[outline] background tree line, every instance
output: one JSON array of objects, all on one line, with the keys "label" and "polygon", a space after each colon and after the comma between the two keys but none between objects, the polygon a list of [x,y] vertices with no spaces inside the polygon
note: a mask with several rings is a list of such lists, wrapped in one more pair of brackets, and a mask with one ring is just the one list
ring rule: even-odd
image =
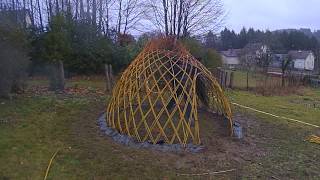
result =
[{"label": "background tree line", "polygon": [[226,28],[221,31],[219,37],[211,32],[210,32],[205,36],[206,46],[214,48],[221,50],[234,49],[241,49],[245,47],[249,43],[263,43],[269,46],[273,51],[281,53],[282,52],[286,52],[290,50],[315,50],[319,49],[319,42],[317,38],[317,32],[308,35],[301,31],[297,30],[293,30],[287,31],[288,30],[278,31],[273,31],[265,30],[267,31],[256,30],[252,28],[247,29],[243,28],[239,33],[235,33],[235,31]]},{"label": "background tree line", "polygon": [[[9,21],[0,21],[3,32],[0,36],[5,39],[6,44],[16,47],[26,44],[24,49],[19,48],[24,63],[17,62],[13,63],[13,67],[23,64],[22,68],[15,71],[26,72],[30,75],[45,74],[49,75],[50,81],[50,89],[55,90],[64,90],[64,75],[70,76],[78,74],[103,74],[105,64],[111,64],[114,72],[121,72],[134,58],[141,50],[148,39],[163,34],[183,39],[185,43],[197,57],[207,65],[216,66],[222,63],[216,51],[203,48],[201,42],[191,36],[202,34],[207,30],[219,28],[225,14],[220,0],[159,0],[155,1],[143,0],[0,0],[0,16]],[[1,58],[2,62],[13,62],[8,58]],[[6,94],[13,89],[10,84],[7,88]],[[22,38],[16,38],[16,32],[20,32]],[[135,38],[131,33],[137,33],[141,35]],[[13,24],[9,30],[7,24]],[[7,32],[12,32],[12,36],[8,36]],[[15,51],[9,54],[14,57]],[[9,78],[12,83],[15,78]],[[20,43],[13,43],[16,39]],[[1,54],[5,54],[3,49]]]}]

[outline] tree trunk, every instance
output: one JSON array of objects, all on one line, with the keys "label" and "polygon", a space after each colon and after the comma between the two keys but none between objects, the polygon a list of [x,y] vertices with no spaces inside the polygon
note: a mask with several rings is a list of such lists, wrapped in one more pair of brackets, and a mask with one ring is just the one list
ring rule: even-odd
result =
[{"label": "tree trunk", "polygon": [[164,15],[165,25],[165,33],[167,37],[169,32],[168,25],[168,11],[167,7],[168,9],[167,5],[166,0],[163,0]]},{"label": "tree trunk", "polygon": [[63,91],[65,86],[64,68],[63,63],[64,62],[60,61],[54,64],[49,67],[50,68],[49,73],[50,85],[49,89],[53,91]]},{"label": "tree trunk", "polygon": [[80,0],[80,17],[82,20],[84,13],[84,9],[83,0]]},{"label": "tree trunk", "polygon": [[102,30],[102,26],[103,12],[103,7],[102,9],[103,5],[102,2],[103,4],[102,0],[100,0],[99,3],[99,30],[101,31]]},{"label": "tree trunk", "polygon": [[106,2],[106,34],[108,38],[109,36],[109,4],[107,0]]},{"label": "tree trunk", "polygon": [[40,4],[40,0],[37,0],[38,9],[39,17],[41,31],[45,30],[44,29],[42,17],[42,13]]},{"label": "tree trunk", "polygon": [[[24,16],[27,16],[26,7],[26,0],[23,0],[23,6]],[[26,22],[26,18],[23,18],[23,25],[25,26],[23,26],[26,30],[27,25]]]},{"label": "tree trunk", "polygon": [[79,0],[76,0],[75,3],[76,3],[75,8],[75,18],[77,21],[79,14],[78,7],[79,9],[78,5],[79,7]]},{"label": "tree trunk", "polygon": [[86,11],[87,15],[87,19],[90,23],[91,18],[90,13],[90,0],[87,0],[87,13]]},{"label": "tree trunk", "polygon": [[129,9],[130,11],[129,5],[127,5],[125,17],[125,22],[124,27],[123,34],[126,34],[128,23],[129,13]]},{"label": "tree trunk", "polygon": [[182,22],[182,14],[183,6],[183,2],[184,1],[180,0],[179,11],[178,20],[177,29],[178,27],[177,32],[177,37],[179,38],[181,32]]},{"label": "tree trunk", "polygon": [[60,13],[59,12],[59,2],[60,1],[56,0],[56,8],[55,6],[56,10],[56,14]]},{"label": "tree trunk", "polygon": [[50,16],[50,20],[52,18],[53,14],[53,4],[52,0],[49,0],[49,4]]},{"label": "tree trunk", "polygon": [[118,23],[117,27],[118,25],[117,29],[118,37],[120,35],[121,29],[122,13],[121,15],[122,7],[122,0],[120,0],[119,4],[118,17]]},{"label": "tree trunk", "polygon": [[65,12],[64,3],[65,3],[64,0],[61,0],[61,11],[64,12]]},{"label": "tree trunk", "polygon": [[96,24],[97,16],[97,7],[96,0],[92,0],[92,23],[95,27]]},{"label": "tree trunk", "polygon": [[177,0],[174,0],[174,5],[173,10],[174,8],[173,19],[173,34],[176,35],[176,24],[177,10]]},{"label": "tree trunk", "polygon": [[30,0],[30,4],[31,14],[31,19],[32,27],[36,26],[35,25],[34,16],[33,1],[34,0]]}]

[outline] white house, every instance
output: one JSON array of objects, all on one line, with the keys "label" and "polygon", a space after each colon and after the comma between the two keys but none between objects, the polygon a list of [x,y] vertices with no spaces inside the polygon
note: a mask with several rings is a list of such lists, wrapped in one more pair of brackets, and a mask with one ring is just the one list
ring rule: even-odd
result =
[{"label": "white house", "polygon": [[312,52],[313,51],[302,51],[298,50],[300,51],[289,51],[289,55],[292,59],[294,67],[294,69],[301,70],[313,71],[314,69],[315,56],[314,55]]},{"label": "white house", "polygon": [[230,49],[226,51],[222,51],[221,54],[222,58],[222,62],[225,67],[232,68],[236,68],[240,63],[240,54],[241,50],[239,49]]}]

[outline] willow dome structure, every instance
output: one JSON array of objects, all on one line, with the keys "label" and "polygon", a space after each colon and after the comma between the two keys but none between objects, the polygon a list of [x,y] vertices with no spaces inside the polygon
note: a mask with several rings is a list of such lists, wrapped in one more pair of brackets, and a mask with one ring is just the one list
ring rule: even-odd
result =
[{"label": "willow dome structure", "polygon": [[201,144],[198,114],[198,106],[203,105],[225,117],[230,126],[230,132],[232,135],[232,127],[231,110],[230,105],[218,83],[208,69],[207,69],[184,48],[182,44],[178,42],[173,38],[159,38],[150,41],[136,58],[123,73],[113,90],[112,94],[112,98],[107,108],[106,120],[109,127],[116,129],[119,133],[132,137],[141,142],[147,141],[156,144],[160,142],[169,144],[178,143],[184,145],[189,143],[196,144]]}]

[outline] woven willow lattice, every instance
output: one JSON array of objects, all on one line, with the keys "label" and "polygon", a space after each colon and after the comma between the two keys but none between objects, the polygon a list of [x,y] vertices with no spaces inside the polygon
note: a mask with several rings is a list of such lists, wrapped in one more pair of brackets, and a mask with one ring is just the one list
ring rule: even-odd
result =
[{"label": "woven willow lattice", "polygon": [[221,88],[210,72],[197,60],[179,43],[169,38],[161,38],[149,42],[144,49],[123,73],[113,90],[112,98],[107,108],[107,122],[109,126],[117,130],[121,133],[135,138],[139,141],[148,141],[154,143],[164,142],[170,144],[175,143],[179,143],[184,145],[188,143],[200,144],[198,114],[197,109],[201,102],[209,108],[222,115],[224,115],[229,122],[231,132],[232,134],[232,125],[230,104],[225,97]]}]

